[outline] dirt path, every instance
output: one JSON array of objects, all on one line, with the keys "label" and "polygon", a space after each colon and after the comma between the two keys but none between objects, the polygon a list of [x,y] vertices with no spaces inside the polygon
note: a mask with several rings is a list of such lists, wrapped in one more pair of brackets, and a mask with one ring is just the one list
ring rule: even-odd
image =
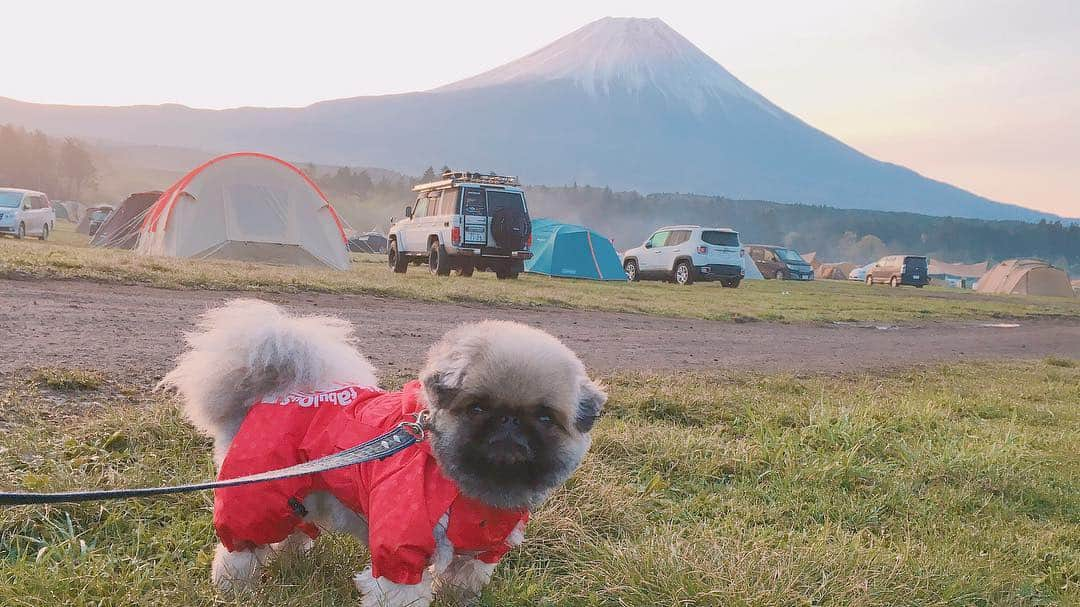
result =
[{"label": "dirt path", "polygon": [[[352,295],[296,294],[258,294],[296,312],[333,314],[356,322],[366,352],[379,369],[390,372],[416,370],[427,347],[450,326],[465,321],[492,318],[519,320],[545,329],[565,340],[594,370],[708,368],[827,372],[908,366],[912,364],[970,359],[1032,358],[1056,355],[1080,358],[1080,320],[1017,321],[1018,328],[989,327],[979,322],[922,324],[891,327],[759,323],[739,324],[612,313],[549,309],[518,309],[442,304]],[[75,281],[0,281],[0,374],[19,368],[53,365],[97,368],[145,377],[164,374],[180,350],[182,336],[199,313],[225,300],[250,293],[166,290]]]}]

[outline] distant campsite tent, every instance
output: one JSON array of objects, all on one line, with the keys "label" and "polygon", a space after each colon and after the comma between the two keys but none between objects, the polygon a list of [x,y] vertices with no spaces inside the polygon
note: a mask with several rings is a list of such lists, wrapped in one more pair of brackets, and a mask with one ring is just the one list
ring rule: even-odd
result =
[{"label": "distant campsite tent", "polygon": [[97,230],[89,243],[93,246],[127,249],[133,249],[137,243],[141,226],[149,209],[158,199],[162,194],[161,190],[136,193],[129,196],[110,214],[108,218]]},{"label": "distant campsite tent", "polygon": [[1074,296],[1067,272],[1038,259],[1011,259],[1000,263],[980,278],[974,289],[979,292],[1070,297]]},{"label": "distant campsite tent", "polygon": [[808,253],[802,253],[801,256],[816,272],[817,268],[822,264],[816,257],[816,252],[810,252]]},{"label": "distant campsite tent", "polygon": [[103,221],[115,208],[111,205],[101,205],[87,208],[84,210],[76,228],[77,233],[90,235],[91,231],[91,221]]},{"label": "distant campsite tent", "polygon": [[349,261],[343,227],[336,213],[318,187],[295,166],[269,155],[244,152],[217,157],[190,172],[165,192],[149,210],[142,225],[136,251],[144,254],[180,257],[222,259],[301,265],[324,265],[343,270],[348,268]]},{"label": "distant campsite tent", "polygon": [[928,274],[932,280],[932,284],[942,284],[948,286],[957,286],[963,288],[971,288],[976,281],[987,272],[988,263],[967,264],[949,263],[931,258],[928,262]]},{"label": "distant campsite tent", "polygon": [[744,279],[749,280],[763,280],[764,278],[756,264],[752,259],[748,250],[743,246],[743,255]]},{"label": "distant campsite tent", "polygon": [[552,276],[601,280],[626,281],[626,276],[614,247],[608,238],[586,227],[558,222],[550,219],[534,219],[532,223],[533,257],[525,262],[525,271]]},{"label": "distant campsite tent", "polygon": [[858,268],[855,263],[845,262],[839,262],[837,263],[819,263],[815,270],[815,277],[823,279],[848,280],[850,272]]},{"label": "distant campsite tent", "polygon": [[347,230],[347,238],[348,250],[352,252],[371,253],[386,253],[388,242],[386,236],[380,232],[374,231],[359,233],[354,231],[350,234]]}]

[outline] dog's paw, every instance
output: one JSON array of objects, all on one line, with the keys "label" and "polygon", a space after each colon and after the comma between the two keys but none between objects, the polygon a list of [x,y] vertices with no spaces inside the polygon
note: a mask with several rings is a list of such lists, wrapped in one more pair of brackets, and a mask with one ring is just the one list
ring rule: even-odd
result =
[{"label": "dog's paw", "polygon": [[453,604],[462,605],[471,603],[479,597],[483,589],[490,581],[496,566],[473,558],[465,557],[455,557],[448,567],[439,575],[435,577],[433,583],[434,593],[442,599],[447,599]]},{"label": "dog's paw", "polygon": [[430,575],[426,571],[420,583],[412,585],[404,584],[398,584],[382,577],[374,577],[370,566],[354,576],[353,580],[356,587],[362,596],[361,607],[428,607],[433,599],[433,595]]},{"label": "dog's paw", "polygon": [[229,552],[223,545],[217,544],[211,570],[211,579],[215,586],[223,593],[231,593],[243,591],[251,588],[255,583],[260,573],[267,555],[268,550],[264,548],[248,551]]}]

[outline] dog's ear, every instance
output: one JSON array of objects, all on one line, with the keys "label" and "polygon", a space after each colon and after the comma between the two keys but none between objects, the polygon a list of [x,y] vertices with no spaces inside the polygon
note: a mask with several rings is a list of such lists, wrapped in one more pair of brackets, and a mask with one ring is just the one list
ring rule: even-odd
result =
[{"label": "dog's ear", "polygon": [[448,407],[458,395],[463,384],[473,349],[468,342],[451,333],[429,350],[427,361],[419,376],[427,396],[429,406],[435,409]]},{"label": "dog's ear", "polygon": [[578,402],[578,406],[574,422],[575,428],[582,433],[586,433],[590,431],[601,414],[608,395],[599,384],[585,378],[581,384]]}]

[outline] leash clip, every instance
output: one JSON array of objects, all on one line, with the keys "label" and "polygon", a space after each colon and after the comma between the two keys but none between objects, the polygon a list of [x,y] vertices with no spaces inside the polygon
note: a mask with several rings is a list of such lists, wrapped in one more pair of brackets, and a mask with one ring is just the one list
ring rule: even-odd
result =
[{"label": "leash clip", "polygon": [[425,409],[415,413],[415,421],[411,422],[402,422],[398,425],[410,433],[415,438],[417,442],[422,442],[426,436],[426,428],[431,414]]}]

